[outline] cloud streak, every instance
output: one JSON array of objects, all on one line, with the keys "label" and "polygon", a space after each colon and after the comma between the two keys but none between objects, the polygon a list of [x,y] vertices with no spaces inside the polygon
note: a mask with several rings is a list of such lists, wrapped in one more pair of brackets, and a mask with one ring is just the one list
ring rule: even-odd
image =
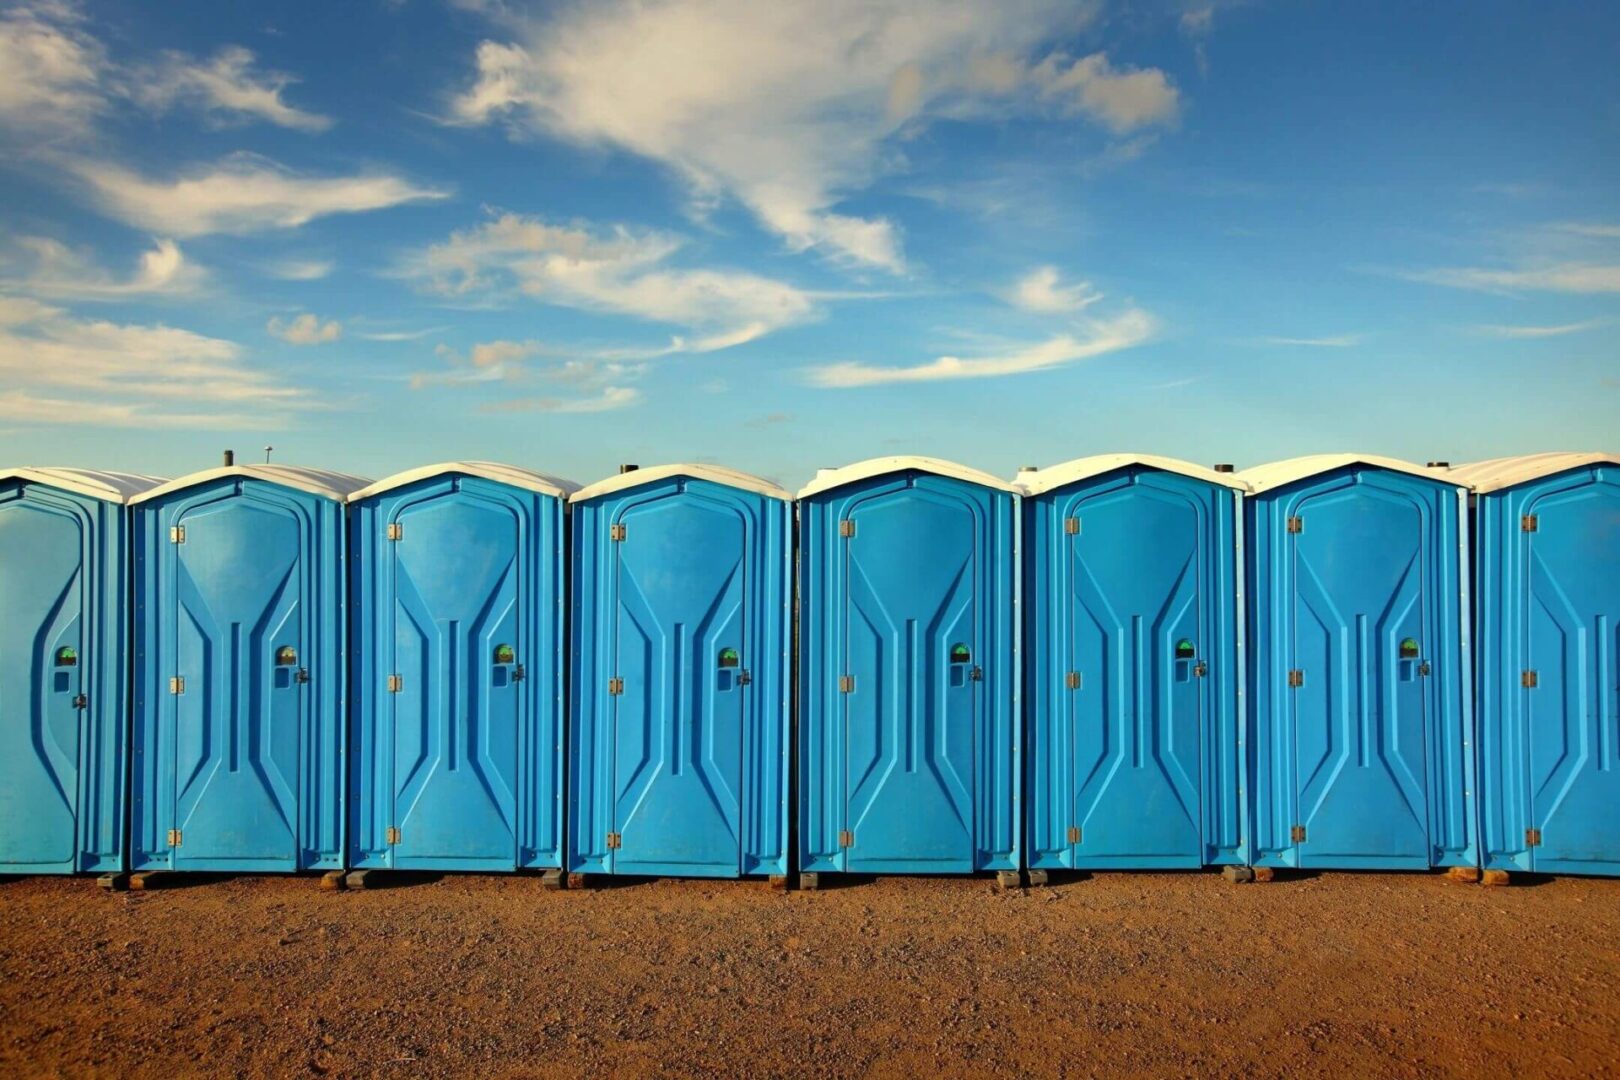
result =
[{"label": "cloud streak", "polygon": [[1474,328],[1475,332],[1494,337],[1509,339],[1539,339],[1557,337],[1589,331],[1607,325],[1610,320],[1604,319],[1593,319],[1580,322],[1556,325],[1514,325],[1482,324]]},{"label": "cloud streak", "polygon": [[1059,314],[1081,310],[1100,300],[1102,295],[1093,289],[1089,282],[1081,281],[1072,285],[1062,286],[1059,271],[1054,266],[1043,266],[1037,268],[1018,281],[1007,295],[1008,302],[1024,310],[1042,314]]},{"label": "cloud streak", "polygon": [[1338,336],[1308,337],[1267,336],[1259,339],[1262,344],[1286,347],[1324,348],[1340,348],[1353,347],[1361,342],[1363,335],[1357,334],[1336,335]]},{"label": "cloud streak", "polygon": [[1620,265],[1582,262],[1562,262],[1507,269],[1475,267],[1440,268],[1402,272],[1399,276],[1418,282],[1455,288],[1494,292],[1515,292],[1528,291],[1582,294],[1605,294],[1620,293]]},{"label": "cloud streak", "polygon": [[176,241],[158,238],[153,247],[141,253],[131,276],[121,279],[97,264],[91,256],[49,237],[23,236],[13,241],[13,251],[2,263],[12,275],[0,281],[0,287],[38,297],[98,301],[113,301],[144,297],[189,295],[199,290],[207,277],[202,270],[187,260]]},{"label": "cloud streak", "polygon": [[268,333],[290,344],[298,346],[310,346],[334,342],[342,337],[342,326],[337,320],[330,320],[323,323],[316,315],[304,312],[289,320],[274,316],[265,324]]}]

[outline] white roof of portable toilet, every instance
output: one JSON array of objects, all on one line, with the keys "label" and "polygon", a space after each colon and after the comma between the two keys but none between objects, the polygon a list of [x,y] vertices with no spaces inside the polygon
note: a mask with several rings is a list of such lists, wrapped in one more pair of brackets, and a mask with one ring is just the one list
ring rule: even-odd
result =
[{"label": "white roof of portable toilet", "polygon": [[819,470],[815,477],[799,491],[798,497],[802,498],[867,479],[899,472],[918,471],[961,480],[998,490],[1016,493],[1018,488],[990,474],[956,463],[935,458],[916,456],[893,456],[868,459],[841,467]]},{"label": "white roof of portable toilet", "polygon": [[1147,454],[1117,453],[1087,456],[1032,471],[1020,473],[1013,484],[1026,495],[1036,495],[1129,466],[1142,466],[1193,478],[1242,491],[1248,486],[1232,472],[1221,472],[1179,459]]},{"label": "white roof of portable toilet", "polygon": [[146,491],[130,499],[130,503],[137,503],[227,477],[238,477],[255,479],[314,494],[342,502],[353,492],[369,484],[369,479],[327,470],[275,464],[248,464],[215,467],[180,477]]},{"label": "white roof of portable toilet", "polygon": [[791,501],[791,495],[778,485],[757,476],[722,466],[691,463],[678,463],[638,468],[603,479],[578,489],[570,497],[570,502],[579,502],[601,495],[633,488],[672,477],[684,476],[754,492],[768,497]]},{"label": "white roof of portable toilet", "polygon": [[1256,494],[1348,466],[1366,465],[1464,486],[1449,475],[1446,469],[1421,466],[1411,462],[1377,455],[1345,453],[1303,456],[1256,466],[1236,474],[1237,479],[1244,483],[1250,492]]},{"label": "white roof of portable toilet", "polygon": [[1550,452],[1491,459],[1457,466],[1447,470],[1447,477],[1480,493],[1490,493],[1532,480],[1570,470],[1596,464],[1620,464],[1620,455],[1597,452]]},{"label": "white roof of portable toilet", "polygon": [[457,461],[440,463],[404,470],[353,491],[346,497],[350,503],[424,480],[444,475],[459,474],[486,479],[542,494],[564,499],[579,489],[579,485],[569,480],[512,465],[482,461]]},{"label": "white roof of portable toilet", "polygon": [[31,483],[37,483],[122,505],[132,501],[134,497],[165,482],[163,478],[124,472],[61,467],[13,467],[0,469],[0,480],[16,479]]}]

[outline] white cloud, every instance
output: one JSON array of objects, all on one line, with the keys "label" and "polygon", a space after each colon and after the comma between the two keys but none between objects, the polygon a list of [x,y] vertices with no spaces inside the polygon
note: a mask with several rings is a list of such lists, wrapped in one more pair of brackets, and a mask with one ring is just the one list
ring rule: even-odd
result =
[{"label": "white cloud", "polygon": [[163,112],[179,104],[187,104],[216,117],[252,117],[283,127],[309,132],[320,132],[332,127],[332,119],[288,105],[281,99],[282,92],[295,78],[282,72],[254,72],[254,54],[246,48],[232,45],[219,50],[211,60],[201,61],[180,52],[166,52],[160,62],[129,73],[130,93],[135,100],[155,112]]},{"label": "white cloud", "polygon": [[330,320],[323,323],[317,316],[303,312],[290,320],[274,317],[268,320],[266,327],[268,333],[290,344],[301,346],[309,346],[337,341],[342,337],[342,326],[337,320]]},{"label": "white cloud", "polygon": [[1600,239],[1620,239],[1620,225],[1604,223],[1582,222],[1565,222],[1556,226],[1557,230],[1582,236]]},{"label": "white cloud", "polygon": [[518,398],[488,403],[481,407],[484,412],[537,411],[560,413],[595,413],[625,408],[639,403],[642,399],[641,391],[632,387],[615,387],[609,386],[593,397],[568,399],[549,397]]},{"label": "white cloud", "polygon": [[1060,284],[1060,274],[1055,266],[1043,266],[1035,269],[1017,282],[1007,295],[1008,302],[1027,311],[1050,314],[1077,311],[1091,305],[1101,298],[1088,282],[1083,281],[1065,286]]},{"label": "white cloud", "polygon": [[1353,347],[1361,342],[1362,334],[1346,334],[1344,335],[1317,337],[1313,338],[1303,337],[1267,336],[1260,339],[1263,344],[1288,347],[1333,348]]},{"label": "white cloud", "polygon": [[615,352],[564,349],[534,340],[500,340],[475,344],[464,354],[448,345],[440,345],[435,353],[450,366],[446,373],[419,373],[410,379],[413,390],[437,385],[468,386],[495,384],[522,386],[543,382],[566,388],[568,395],[531,395],[487,401],[479,407],[484,411],[599,412],[636,405],[643,397],[638,389],[624,385],[642,376],[646,366]]},{"label": "white cloud", "polygon": [[498,121],[587,145],[614,147],[662,163],[682,177],[700,209],[733,196],[794,250],[817,248],[852,264],[900,272],[905,266],[899,230],[890,220],[841,210],[842,201],[901,164],[896,135],[935,116],[979,116],[1012,112],[1084,115],[1117,133],[1174,120],[1180,99],[1162,71],[1117,68],[1101,52],[1075,60],[1041,47],[1083,27],[1096,6],[1055,0],[986,5],[970,0],[822,0],[816,3],[758,3],[751,0],[606,0],[551,8],[544,14],[518,14],[496,4],[484,8],[508,40],[486,40],[476,49],[474,78],[449,104],[450,119],[471,125]]},{"label": "white cloud", "polygon": [[421,329],[406,331],[379,331],[355,334],[359,339],[381,342],[401,342],[419,340],[443,332],[445,327],[429,327]]},{"label": "white cloud", "polygon": [[400,272],[443,296],[513,292],[547,303],[624,315],[698,330],[697,338],[676,338],[664,352],[707,352],[738,345],[814,316],[813,297],[790,284],[746,272],[667,267],[683,241],[669,234],[620,226],[603,229],[580,224],[558,225],[518,214],[503,214],[479,226],[460,232],[409,257]]},{"label": "white cloud", "polygon": [[301,176],[255,155],[235,154],[213,165],[196,168],[173,180],[152,179],[108,162],[74,158],[67,163],[71,171],[90,188],[93,197],[106,213],[126,223],[185,238],[215,233],[248,233],[276,228],[294,228],[325,215],[364,212],[446,197],[446,192],[418,187],[403,179],[385,174],[326,177]]},{"label": "white cloud", "polygon": [[1435,269],[1403,272],[1400,276],[1420,282],[1458,288],[1502,292],[1525,291],[1545,291],[1584,294],[1620,293],[1620,265],[1564,262],[1508,269],[1469,267]]},{"label": "white cloud", "polygon": [[300,281],[318,280],[329,276],[335,268],[335,264],[330,260],[312,259],[289,259],[269,264],[263,268],[270,275],[283,280]]},{"label": "white cloud", "polygon": [[811,384],[831,388],[850,388],[886,384],[1007,376],[1058,368],[1139,345],[1151,338],[1155,327],[1151,316],[1139,309],[1130,309],[1115,318],[1088,321],[1079,334],[1064,333],[1039,342],[996,353],[974,357],[941,356],[928,363],[904,367],[871,365],[858,362],[843,362],[811,368],[806,373]]},{"label": "white cloud", "polygon": [[6,289],[57,299],[114,300],[157,295],[184,295],[197,291],[205,277],[202,271],[186,259],[178,244],[168,239],[156,239],[152,248],[142,253],[130,278],[116,278],[85,252],[74,250],[53,238],[26,236],[13,240],[14,252],[2,260],[10,276],[0,282]]},{"label": "white cloud", "polygon": [[1608,324],[1609,320],[1603,319],[1593,319],[1580,322],[1557,325],[1508,325],[1486,324],[1475,327],[1476,332],[1490,336],[1511,339],[1535,339],[1561,336],[1583,332],[1601,327]]},{"label": "white cloud", "polygon": [[81,20],[71,8],[58,2],[21,3],[0,12],[0,112],[0,126],[44,136],[72,136],[84,133],[106,102],[99,84],[107,61],[101,44],[81,28]]},{"label": "white cloud", "polygon": [[133,325],[77,318],[58,308],[27,299],[0,296],[0,381],[8,388],[0,394],[0,417],[41,423],[195,427],[274,426],[284,421],[287,409],[307,403],[305,390],[281,383],[264,370],[244,361],[241,348],[233,342],[163,325]]}]

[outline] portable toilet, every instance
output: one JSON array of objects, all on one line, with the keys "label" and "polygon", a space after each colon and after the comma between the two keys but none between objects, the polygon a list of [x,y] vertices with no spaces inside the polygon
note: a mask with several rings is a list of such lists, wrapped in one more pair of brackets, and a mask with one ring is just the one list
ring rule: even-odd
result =
[{"label": "portable toilet", "polygon": [[1248,863],[1243,794],[1241,562],[1240,527],[1242,484],[1230,473],[1152,455],[1107,454],[1021,473],[1026,734],[1027,864],[1030,870],[1191,868]]},{"label": "portable toilet", "polygon": [[966,873],[993,870],[1008,884],[1020,871],[1020,754],[1015,493],[1011,485],[975,469],[926,457],[887,457],[820,472],[800,493],[800,579],[799,862],[804,887],[815,888],[820,872],[897,873]]},{"label": "portable toilet", "polygon": [[131,861],[132,870],[283,872],[340,868],[343,860],[346,534],[345,498],[367,480],[334,472],[278,465],[252,464],[210,468],[153,488],[134,498],[135,562],[135,704]]},{"label": "portable toilet", "polygon": [[1430,468],[1370,455],[1333,454],[1290,459],[1239,473],[1250,490],[1246,505],[1252,659],[1251,699],[1254,807],[1254,865],[1266,867],[1376,869],[1477,868],[1466,584],[1466,491]]},{"label": "portable toilet", "polygon": [[791,497],[774,483],[713,465],[685,464],[635,469],[587,486],[571,495],[573,552],[572,689],[569,750],[568,868],[572,876],[598,874],[784,878],[787,864],[789,696],[791,637]]},{"label": "portable toilet", "polygon": [[163,481],[147,476],[79,468],[0,468],[0,874],[120,873],[124,867],[126,742],[128,729],[128,540],[126,502]]},{"label": "portable toilet", "polygon": [[1620,875],[1620,456],[1594,453],[1548,453],[1481,462],[1452,469],[1450,477],[1474,489],[1477,568],[1478,703],[1484,863],[1487,870]]},{"label": "portable toilet", "polygon": [[564,500],[578,485],[539,472],[488,462],[454,462],[410,469],[350,494],[352,693],[349,770],[349,860],[351,884],[363,884],[365,871],[377,869],[513,871],[519,869],[550,870],[555,881],[562,865],[564,674]]}]

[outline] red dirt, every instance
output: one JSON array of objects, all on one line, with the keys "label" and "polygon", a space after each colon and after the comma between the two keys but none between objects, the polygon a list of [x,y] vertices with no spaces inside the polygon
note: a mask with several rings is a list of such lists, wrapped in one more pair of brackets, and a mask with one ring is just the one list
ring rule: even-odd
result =
[{"label": "red dirt", "polygon": [[890,879],[786,895],[754,883],[652,882],[578,892],[546,893],[535,878],[453,877],[364,892],[322,893],[313,878],[212,880],[143,894],[102,895],[89,880],[34,879],[0,884],[0,1074],[238,1075],[833,1075],[837,1076],[1018,1075],[1614,1075],[1620,1063],[1620,881],[1566,879],[1501,889],[1447,883],[1435,876],[1337,875],[1236,887],[1211,874],[1111,874],[1003,896],[982,880]]}]

